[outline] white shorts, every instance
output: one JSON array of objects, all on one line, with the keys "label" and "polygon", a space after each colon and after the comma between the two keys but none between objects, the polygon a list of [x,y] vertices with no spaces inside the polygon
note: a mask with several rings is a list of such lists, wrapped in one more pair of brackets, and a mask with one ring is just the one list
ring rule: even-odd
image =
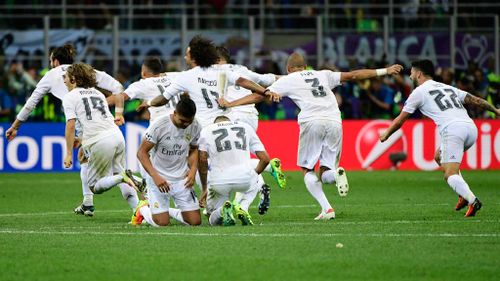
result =
[{"label": "white shorts", "polygon": [[146,177],[148,200],[151,211],[152,214],[156,214],[165,213],[169,211],[170,205],[170,198],[173,198],[175,206],[183,212],[199,210],[199,205],[197,197],[192,188],[186,188],[184,179],[180,181],[168,181],[171,190],[167,193],[162,193],[154,183],[154,182],[150,176]]},{"label": "white shorts", "polygon": [[335,121],[327,120],[313,120],[300,124],[300,129],[298,155],[297,165],[312,170],[318,161],[320,162],[320,166],[324,166],[334,170],[337,168],[341,152],[342,138],[342,128],[341,124]]},{"label": "white shorts", "polygon": [[98,180],[104,177],[114,175],[112,174],[120,173],[124,170],[125,164],[125,143],[122,133],[111,135],[99,140],[96,142],[84,147],[83,148],[85,156],[88,160],[88,182],[89,186],[95,186]]},{"label": "white shorts", "polygon": [[246,123],[254,129],[254,131],[257,131],[258,125],[258,117],[259,116],[254,113],[245,112],[231,111],[231,112],[227,114],[227,115],[231,121],[234,121]]},{"label": "white shorts", "polygon": [[441,134],[440,155],[440,159],[441,163],[461,163],[463,156],[464,152],[474,145],[477,139],[478,132],[476,127],[474,124],[462,122],[454,122],[442,130]]},{"label": "white shorts", "polygon": [[209,185],[208,190],[207,200],[207,204],[206,209],[208,214],[210,214],[223,205],[225,201],[230,200],[231,193],[242,192],[242,193],[247,192],[250,188],[250,182],[247,184],[235,184],[213,185]]}]

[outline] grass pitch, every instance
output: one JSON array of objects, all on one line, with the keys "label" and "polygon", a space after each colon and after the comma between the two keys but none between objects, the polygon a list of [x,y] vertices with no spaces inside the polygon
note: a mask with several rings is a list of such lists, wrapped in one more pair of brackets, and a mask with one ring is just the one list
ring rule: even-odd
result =
[{"label": "grass pitch", "polygon": [[290,190],[280,191],[268,176],[266,180],[272,184],[271,208],[265,216],[258,215],[255,200],[251,214],[256,225],[252,227],[209,227],[205,219],[202,227],[187,227],[177,224],[159,229],[148,227],[135,228],[127,225],[131,212],[117,189],[94,197],[96,215],[92,218],[74,215],[72,209],[81,201],[81,191],[78,174],[0,174],[0,280],[288,280],[496,280],[500,272],[500,173],[496,171],[465,171],[463,175],[483,204],[483,208],[475,218],[463,218],[464,211],[456,212],[454,208],[457,198],[443,180],[440,172],[348,172],[351,188],[348,198],[340,199],[334,186],[324,185],[327,195],[336,210],[337,219],[333,221],[312,221],[321,209],[306,190],[300,173],[287,173]]}]

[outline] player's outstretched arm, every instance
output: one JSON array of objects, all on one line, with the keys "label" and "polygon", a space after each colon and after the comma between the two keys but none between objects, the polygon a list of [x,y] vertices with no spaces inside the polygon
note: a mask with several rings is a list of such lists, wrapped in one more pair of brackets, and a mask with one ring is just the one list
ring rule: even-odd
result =
[{"label": "player's outstretched arm", "polygon": [[378,69],[364,69],[356,70],[348,72],[341,72],[341,76],[340,80],[341,82],[367,79],[379,76],[391,75],[399,73],[403,68],[402,66],[398,64],[394,64],[386,68]]},{"label": "player's outstretched arm", "polygon": [[151,176],[155,184],[161,192],[167,193],[170,189],[169,185],[166,180],[162,177],[154,167],[151,162],[149,152],[154,146],[154,144],[144,139],[143,139],[137,153],[137,157],[141,164],[149,175]]},{"label": "player's outstretched arm", "polygon": [[273,102],[278,102],[281,100],[281,96],[280,96],[261,86],[248,79],[241,77],[237,79],[235,84],[251,91],[254,93],[259,94],[265,96],[269,96]]},{"label": "player's outstretched arm", "polygon": [[410,113],[403,111],[401,111],[401,112],[393,121],[388,129],[380,135],[380,141],[383,142],[387,140],[392,134],[398,130],[411,115]]},{"label": "player's outstretched arm", "polygon": [[74,142],[75,138],[75,125],[76,119],[68,119],[66,123],[65,133],[66,145],[66,154],[64,160],[64,167],[69,169],[72,165],[73,153]]},{"label": "player's outstretched arm", "polygon": [[489,111],[494,113],[498,116],[500,116],[500,109],[498,109],[491,104],[489,103],[485,100],[481,98],[474,96],[470,94],[467,94],[464,99],[464,104],[470,105],[474,107]]},{"label": "player's outstretched arm", "polygon": [[219,104],[224,107],[228,108],[238,106],[258,103],[264,100],[266,98],[262,95],[253,93],[251,94],[243,97],[234,101],[230,102],[223,98],[219,98]]}]

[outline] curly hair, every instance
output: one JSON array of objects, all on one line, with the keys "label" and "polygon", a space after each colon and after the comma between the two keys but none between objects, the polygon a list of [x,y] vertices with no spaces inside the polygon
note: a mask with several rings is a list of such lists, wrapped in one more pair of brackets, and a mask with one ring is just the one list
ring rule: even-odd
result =
[{"label": "curly hair", "polygon": [[189,44],[191,58],[195,61],[198,66],[203,67],[209,67],[213,65],[218,63],[219,57],[218,53],[215,46],[212,41],[211,41],[198,35],[193,37]]},{"label": "curly hair", "polygon": [[76,54],[76,50],[73,45],[68,43],[60,47],[57,47],[51,52],[53,61],[54,59],[58,60],[60,64],[71,64],[74,62],[74,58]]},{"label": "curly hair", "polygon": [[77,63],[72,65],[67,69],[66,74],[71,79],[75,81],[77,87],[86,88],[97,87],[96,74],[92,66],[84,63]]}]

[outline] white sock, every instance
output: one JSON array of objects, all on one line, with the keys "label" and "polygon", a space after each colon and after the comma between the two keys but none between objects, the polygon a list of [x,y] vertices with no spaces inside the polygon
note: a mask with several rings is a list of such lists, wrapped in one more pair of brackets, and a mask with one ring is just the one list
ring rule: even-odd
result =
[{"label": "white sock", "polygon": [[104,177],[100,179],[99,179],[94,187],[95,194],[99,194],[109,190],[110,189],[117,184],[122,182],[123,178],[121,175],[116,175],[112,176]]},{"label": "white sock", "polygon": [[325,212],[332,208],[326,197],[322,188],[322,184],[318,179],[315,173],[313,172],[308,172],[304,177],[304,181],[306,186],[308,190],[321,206],[323,211]]},{"label": "white sock", "polygon": [[469,204],[472,204],[476,198],[477,197],[473,194],[468,185],[463,178],[459,175],[456,174],[449,177],[448,176],[447,182],[452,189],[459,195],[461,196],[468,201]]},{"label": "white sock", "polygon": [[159,227],[159,225],[154,222],[151,211],[150,210],[149,206],[145,205],[139,209],[139,210],[145,221],[150,225],[154,227]]},{"label": "white sock", "polygon": [[327,171],[323,172],[321,178],[323,183],[325,183],[332,184],[336,182],[335,173],[333,170],[325,170]]},{"label": "white sock", "polygon": [[128,203],[130,208],[134,210],[137,206],[139,202],[139,200],[135,189],[129,185],[125,183],[119,183],[118,186],[120,189],[123,197],[127,202]]},{"label": "white sock", "polygon": [[79,166],[81,166],[80,177],[81,177],[82,187],[83,201],[83,205],[88,206],[93,206],[93,194],[88,185],[88,163],[83,163]]},{"label": "white sock", "polygon": [[[251,159],[252,165],[255,169],[260,161],[259,159],[258,159]],[[271,165],[269,164],[265,167],[264,171],[271,173],[272,169],[271,171]]]},{"label": "white sock", "polygon": [[214,212],[212,212],[209,218],[209,224],[212,225],[221,225],[222,223],[222,215],[221,213],[222,207],[218,207]]},{"label": "white sock", "polygon": [[184,221],[181,210],[176,208],[169,208],[169,214],[171,218],[173,218],[178,221],[185,225],[190,225]]}]

